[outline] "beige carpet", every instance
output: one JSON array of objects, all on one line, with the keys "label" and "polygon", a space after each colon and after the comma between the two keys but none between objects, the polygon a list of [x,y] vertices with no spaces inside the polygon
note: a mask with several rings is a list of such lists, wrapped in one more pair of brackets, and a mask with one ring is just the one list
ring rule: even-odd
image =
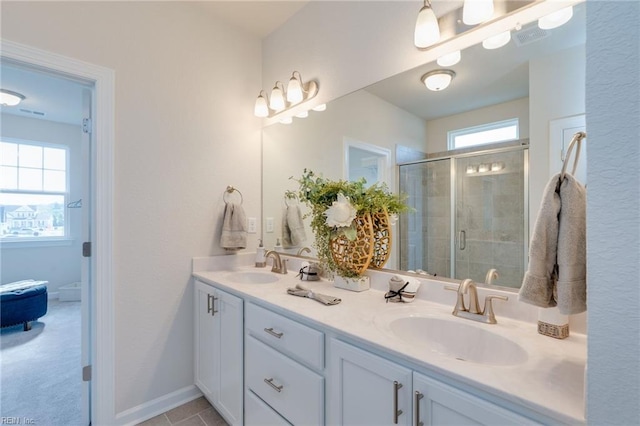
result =
[{"label": "beige carpet", "polygon": [[80,302],[60,302],[56,300],[49,300],[47,314],[32,324],[32,330],[24,332],[21,325],[0,329],[0,415],[1,419],[12,418],[20,419],[20,424],[32,424],[40,426],[81,426],[81,365]]}]

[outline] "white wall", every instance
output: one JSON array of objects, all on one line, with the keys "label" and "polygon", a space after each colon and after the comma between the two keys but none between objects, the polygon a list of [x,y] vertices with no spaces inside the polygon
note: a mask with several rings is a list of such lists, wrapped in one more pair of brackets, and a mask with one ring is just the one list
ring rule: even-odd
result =
[{"label": "white wall", "polygon": [[587,412],[590,425],[636,425],[640,416],[640,263],[640,25],[640,2],[611,2],[589,1],[587,11],[587,94],[586,101],[588,144],[588,197],[587,204],[588,235],[587,246],[589,287],[588,298],[588,324],[589,328],[588,359]]},{"label": "white wall", "polygon": [[[638,24],[640,20],[637,2],[604,2],[588,0],[587,50],[588,54],[586,89],[589,96],[587,119],[590,152],[588,169],[589,193],[588,213],[589,333],[588,419],[590,424],[635,424],[639,418],[638,365],[638,315],[640,311],[638,242],[640,218],[638,214],[639,161],[638,156],[638,63]],[[354,2],[337,6],[332,2],[316,2],[302,9],[295,18],[265,40],[263,54],[263,83],[287,77],[293,68],[300,70],[305,77],[321,81],[321,101],[328,101],[420,64],[434,60],[434,52],[418,52],[411,44],[410,32],[415,24],[416,10],[390,7],[392,3]],[[536,181],[544,185],[549,177],[545,174]],[[613,206],[624,198],[629,198],[618,208]],[[532,116],[530,138],[534,137]]]},{"label": "white wall", "polygon": [[[260,121],[252,116],[255,97],[260,89],[261,49],[259,40],[206,14],[196,2],[2,2],[2,38],[113,69],[116,75],[115,111],[114,258],[116,412],[121,412],[193,384],[192,288],[190,284],[191,257],[225,253],[218,245],[223,207],[222,194],[227,185],[233,185],[242,191],[247,216],[260,217]],[[256,235],[249,239],[249,248],[256,247]]]},{"label": "white wall", "polygon": [[427,137],[428,153],[440,152],[448,150],[448,132],[454,130],[515,118],[519,118],[519,138],[529,138],[529,98],[522,98],[511,101],[485,107],[462,113],[431,120],[427,121]]},{"label": "white wall", "polygon": [[[69,231],[70,241],[54,246],[39,245],[35,246],[30,242],[26,248],[21,242],[5,243],[1,244],[0,259],[0,281],[4,283],[27,279],[44,280],[49,282],[47,289],[50,296],[55,296],[59,287],[81,280],[81,235],[82,213],[80,209],[66,209],[65,213],[71,225]],[[2,113],[0,133],[2,137],[64,145],[68,146],[70,155],[69,169],[70,177],[70,185],[69,202],[82,198],[81,128],[77,126]]]}]

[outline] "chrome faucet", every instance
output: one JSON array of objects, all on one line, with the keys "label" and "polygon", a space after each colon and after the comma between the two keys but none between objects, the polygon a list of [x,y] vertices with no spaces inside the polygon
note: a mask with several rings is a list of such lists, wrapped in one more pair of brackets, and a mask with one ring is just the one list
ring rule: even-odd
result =
[{"label": "chrome faucet", "polygon": [[[458,287],[452,286],[445,286],[446,290],[457,291],[457,301],[451,315],[476,321],[492,324],[497,323],[493,309],[492,302],[493,299],[508,300],[508,297],[499,295],[486,295],[484,303],[484,308],[480,312],[478,300],[477,288],[474,282],[470,279],[465,279]],[[465,307],[464,295],[469,294],[469,307]]]},{"label": "chrome faucet", "polygon": [[485,283],[490,285],[493,284],[493,280],[499,278],[499,275],[496,269],[492,268],[487,273],[485,279]]},{"label": "chrome faucet", "polygon": [[272,250],[268,250],[264,258],[273,257],[273,265],[271,271],[275,273],[286,274],[288,273],[286,265],[287,260],[282,260],[278,252]]},{"label": "chrome faucet", "polygon": [[308,247],[303,247],[299,249],[297,253],[297,256],[301,256],[305,253],[311,253],[311,249]]}]

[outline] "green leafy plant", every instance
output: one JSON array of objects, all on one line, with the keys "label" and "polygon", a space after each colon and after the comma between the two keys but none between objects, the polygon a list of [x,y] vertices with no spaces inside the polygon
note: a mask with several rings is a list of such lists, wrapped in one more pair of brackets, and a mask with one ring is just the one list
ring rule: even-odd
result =
[{"label": "green leafy plant", "polygon": [[[375,213],[385,210],[392,217],[402,212],[409,211],[409,207],[405,204],[406,196],[392,194],[386,184],[374,184],[367,187],[365,178],[354,181],[338,180],[334,181],[315,174],[312,170],[304,169],[301,178],[295,179],[299,184],[297,197],[309,207],[311,211],[304,216],[311,217],[311,227],[315,235],[314,247],[316,248],[319,260],[330,270],[344,277],[356,278],[358,274],[342,265],[336,264],[331,253],[331,240],[342,234],[352,242],[356,237],[356,227],[352,217],[348,223],[341,223],[333,217],[333,210],[337,210],[339,219],[345,219],[350,206],[354,209],[357,216],[366,212]],[[348,206],[344,206],[344,199],[348,200]]]}]

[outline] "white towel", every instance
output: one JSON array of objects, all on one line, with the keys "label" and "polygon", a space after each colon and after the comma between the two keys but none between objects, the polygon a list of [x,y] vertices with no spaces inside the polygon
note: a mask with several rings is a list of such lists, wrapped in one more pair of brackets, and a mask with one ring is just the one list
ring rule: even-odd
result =
[{"label": "white towel", "polygon": [[586,311],[586,189],[571,174],[565,173],[565,178],[557,189],[560,174],[556,174],[549,182],[545,189],[541,206],[534,228],[529,251],[529,265],[519,292],[518,300],[541,307],[549,307],[558,306],[560,313],[569,315]]},{"label": "white towel", "polygon": [[227,202],[225,207],[221,237],[220,243],[222,247],[228,250],[246,249],[247,241],[246,217],[243,207],[239,204]]},{"label": "white towel", "polygon": [[302,214],[298,205],[296,203],[291,205],[287,206],[283,216],[283,222],[282,226],[283,230],[283,236],[282,243],[284,248],[299,247],[306,239],[306,234],[302,217]]}]

